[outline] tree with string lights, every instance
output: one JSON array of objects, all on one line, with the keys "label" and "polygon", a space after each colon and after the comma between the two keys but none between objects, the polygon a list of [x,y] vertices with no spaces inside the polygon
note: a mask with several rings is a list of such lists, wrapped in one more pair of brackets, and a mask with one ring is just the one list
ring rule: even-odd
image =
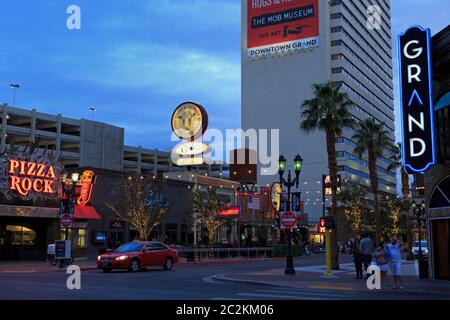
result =
[{"label": "tree with string lights", "polygon": [[147,177],[128,177],[124,177],[119,187],[114,191],[117,201],[113,204],[106,204],[113,212],[117,218],[128,221],[131,227],[138,231],[139,239],[144,241],[149,240],[151,232],[160,225],[161,221],[168,212],[172,204],[163,190],[163,184],[158,180]]}]

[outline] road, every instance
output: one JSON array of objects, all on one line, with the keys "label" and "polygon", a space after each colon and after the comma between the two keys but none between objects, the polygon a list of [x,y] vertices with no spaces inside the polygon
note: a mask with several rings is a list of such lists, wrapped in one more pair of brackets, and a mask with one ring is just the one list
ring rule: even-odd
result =
[{"label": "road", "polygon": [[[93,300],[227,300],[247,299],[252,300],[280,300],[355,299],[374,299],[374,292],[362,293],[337,291],[322,289],[296,289],[277,286],[265,286],[246,283],[224,282],[213,279],[213,275],[270,270],[284,267],[284,260],[276,260],[267,261],[248,261],[235,263],[191,264],[180,264],[173,271],[151,270],[133,273],[119,271],[108,274],[95,270],[81,272],[81,290],[68,290],[66,284],[68,274],[62,271],[58,272],[48,272],[16,273],[0,274],[0,300],[19,299],[43,300],[54,299],[72,300],[74,299]],[[295,266],[319,265],[323,262],[323,255],[314,255],[295,259]],[[398,299],[421,298],[410,294],[399,294],[387,297]],[[377,292],[378,299],[384,297]],[[351,258],[340,259],[348,262]],[[430,296],[425,298],[434,298]]]}]

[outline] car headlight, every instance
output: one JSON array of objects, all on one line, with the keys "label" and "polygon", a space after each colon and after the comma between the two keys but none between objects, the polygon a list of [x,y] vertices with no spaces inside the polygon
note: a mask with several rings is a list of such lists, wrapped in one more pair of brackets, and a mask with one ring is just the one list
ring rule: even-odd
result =
[{"label": "car headlight", "polygon": [[97,259],[97,261],[101,260],[101,256],[98,256]]},{"label": "car headlight", "polygon": [[123,261],[128,259],[128,256],[124,256],[126,255],[118,257],[114,260],[119,261]]}]

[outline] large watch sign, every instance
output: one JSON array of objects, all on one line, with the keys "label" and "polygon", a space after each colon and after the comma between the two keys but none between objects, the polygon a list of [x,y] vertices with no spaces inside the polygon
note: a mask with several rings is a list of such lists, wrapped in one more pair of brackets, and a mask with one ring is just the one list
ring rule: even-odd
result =
[{"label": "large watch sign", "polygon": [[436,163],[436,159],[434,139],[434,115],[432,95],[432,77],[431,73],[430,30],[417,26],[413,26],[399,36],[400,74],[400,81],[401,99],[403,164],[407,171],[412,174],[424,172]]}]

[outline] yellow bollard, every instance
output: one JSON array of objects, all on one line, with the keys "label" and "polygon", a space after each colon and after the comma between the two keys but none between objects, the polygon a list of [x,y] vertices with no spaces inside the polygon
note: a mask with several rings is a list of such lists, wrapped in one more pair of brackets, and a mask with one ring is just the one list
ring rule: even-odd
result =
[{"label": "yellow bollard", "polygon": [[327,229],[325,234],[326,248],[326,269],[325,274],[320,278],[338,278],[332,273],[331,244],[331,240],[330,242],[331,236],[330,237],[331,231]]}]

